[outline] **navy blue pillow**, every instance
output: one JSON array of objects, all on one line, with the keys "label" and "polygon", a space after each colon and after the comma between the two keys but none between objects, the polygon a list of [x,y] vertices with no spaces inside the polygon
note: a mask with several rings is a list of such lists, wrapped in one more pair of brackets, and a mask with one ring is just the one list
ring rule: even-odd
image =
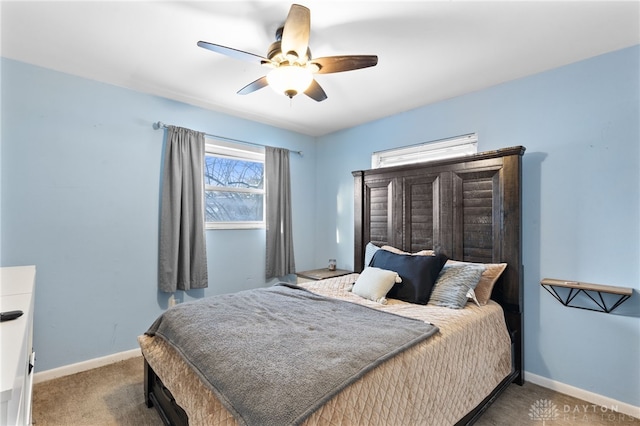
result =
[{"label": "navy blue pillow", "polygon": [[370,266],[397,272],[402,279],[402,283],[396,283],[388,293],[386,298],[392,298],[412,303],[424,305],[428,303],[434,284],[441,270],[448,259],[444,254],[436,254],[435,256],[407,255],[393,253],[386,250],[377,250],[371,261]]}]

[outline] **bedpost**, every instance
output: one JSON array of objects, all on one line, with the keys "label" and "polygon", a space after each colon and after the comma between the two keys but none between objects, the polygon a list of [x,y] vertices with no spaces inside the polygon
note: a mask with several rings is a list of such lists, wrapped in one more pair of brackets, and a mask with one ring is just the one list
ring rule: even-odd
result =
[{"label": "bedpost", "polygon": [[149,408],[153,407],[153,403],[150,397],[150,393],[153,386],[154,372],[150,368],[146,359],[144,359],[144,387],[145,405]]},{"label": "bedpost", "polygon": [[508,289],[503,287],[501,293],[505,299],[505,316],[512,334],[512,340],[514,347],[514,368],[518,374],[513,381],[521,386],[524,382],[523,364],[524,352],[524,335],[523,313],[524,305],[523,296],[524,292],[523,283],[522,242],[522,157],[525,151],[523,146],[519,150],[503,158],[503,178],[504,186],[503,205],[504,217],[502,218],[503,234],[501,251],[504,259],[508,264],[503,280],[508,279],[511,284]]},{"label": "bedpost", "polygon": [[355,171],[351,173],[354,177],[354,263],[353,267],[354,272],[361,272],[364,268],[364,252],[365,248],[363,239],[364,221],[364,189],[363,185],[364,181],[364,171]]}]

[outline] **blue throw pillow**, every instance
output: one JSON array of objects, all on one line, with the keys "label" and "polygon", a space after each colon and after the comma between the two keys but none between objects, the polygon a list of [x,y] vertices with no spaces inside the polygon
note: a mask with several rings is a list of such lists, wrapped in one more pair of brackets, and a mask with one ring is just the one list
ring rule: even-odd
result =
[{"label": "blue throw pillow", "polygon": [[380,247],[377,246],[370,242],[366,245],[365,249],[364,262],[364,266],[365,268],[369,266],[374,255],[379,249],[380,251]]},{"label": "blue throw pillow", "polygon": [[448,259],[444,254],[437,254],[433,256],[419,256],[398,254],[390,252],[386,250],[377,250],[374,255],[370,265],[379,268],[397,272],[403,281],[394,285],[387,295],[387,298],[392,298],[412,303],[424,305],[428,303],[434,284],[440,272]]}]

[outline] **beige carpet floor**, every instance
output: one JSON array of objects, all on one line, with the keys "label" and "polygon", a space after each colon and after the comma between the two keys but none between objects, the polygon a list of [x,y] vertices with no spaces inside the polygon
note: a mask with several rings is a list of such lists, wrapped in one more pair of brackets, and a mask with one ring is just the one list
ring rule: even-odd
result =
[{"label": "beige carpet floor", "polygon": [[137,357],[87,371],[40,383],[34,385],[32,410],[33,422],[36,426],[80,426],[125,425],[130,426],[163,425],[161,420],[154,408],[148,409],[144,402],[144,374],[142,357]]},{"label": "beige carpet floor", "polygon": [[[91,370],[34,385],[33,402],[33,419],[36,426],[92,426],[123,425],[140,426],[163,425],[155,410],[147,408],[144,403],[143,386],[143,359],[139,357]],[[640,421],[607,408],[601,407],[528,383],[523,386],[511,385],[487,411],[476,424],[480,426],[509,426],[520,425],[575,426],[640,425]]]}]

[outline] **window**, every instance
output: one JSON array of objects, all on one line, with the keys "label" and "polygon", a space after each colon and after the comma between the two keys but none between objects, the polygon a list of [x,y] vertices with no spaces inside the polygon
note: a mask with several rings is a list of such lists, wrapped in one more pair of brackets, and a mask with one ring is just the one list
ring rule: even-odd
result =
[{"label": "window", "polygon": [[207,229],[235,229],[264,228],[265,207],[264,202],[265,193],[264,186],[264,149],[260,147],[246,146],[215,140],[206,139],[204,180],[205,186],[205,220]]},{"label": "window", "polygon": [[372,153],[372,168],[378,168],[438,160],[455,157],[474,154],[477,153],[477,133],[470,134],[413,145],[399,148],[376,152]]}]

